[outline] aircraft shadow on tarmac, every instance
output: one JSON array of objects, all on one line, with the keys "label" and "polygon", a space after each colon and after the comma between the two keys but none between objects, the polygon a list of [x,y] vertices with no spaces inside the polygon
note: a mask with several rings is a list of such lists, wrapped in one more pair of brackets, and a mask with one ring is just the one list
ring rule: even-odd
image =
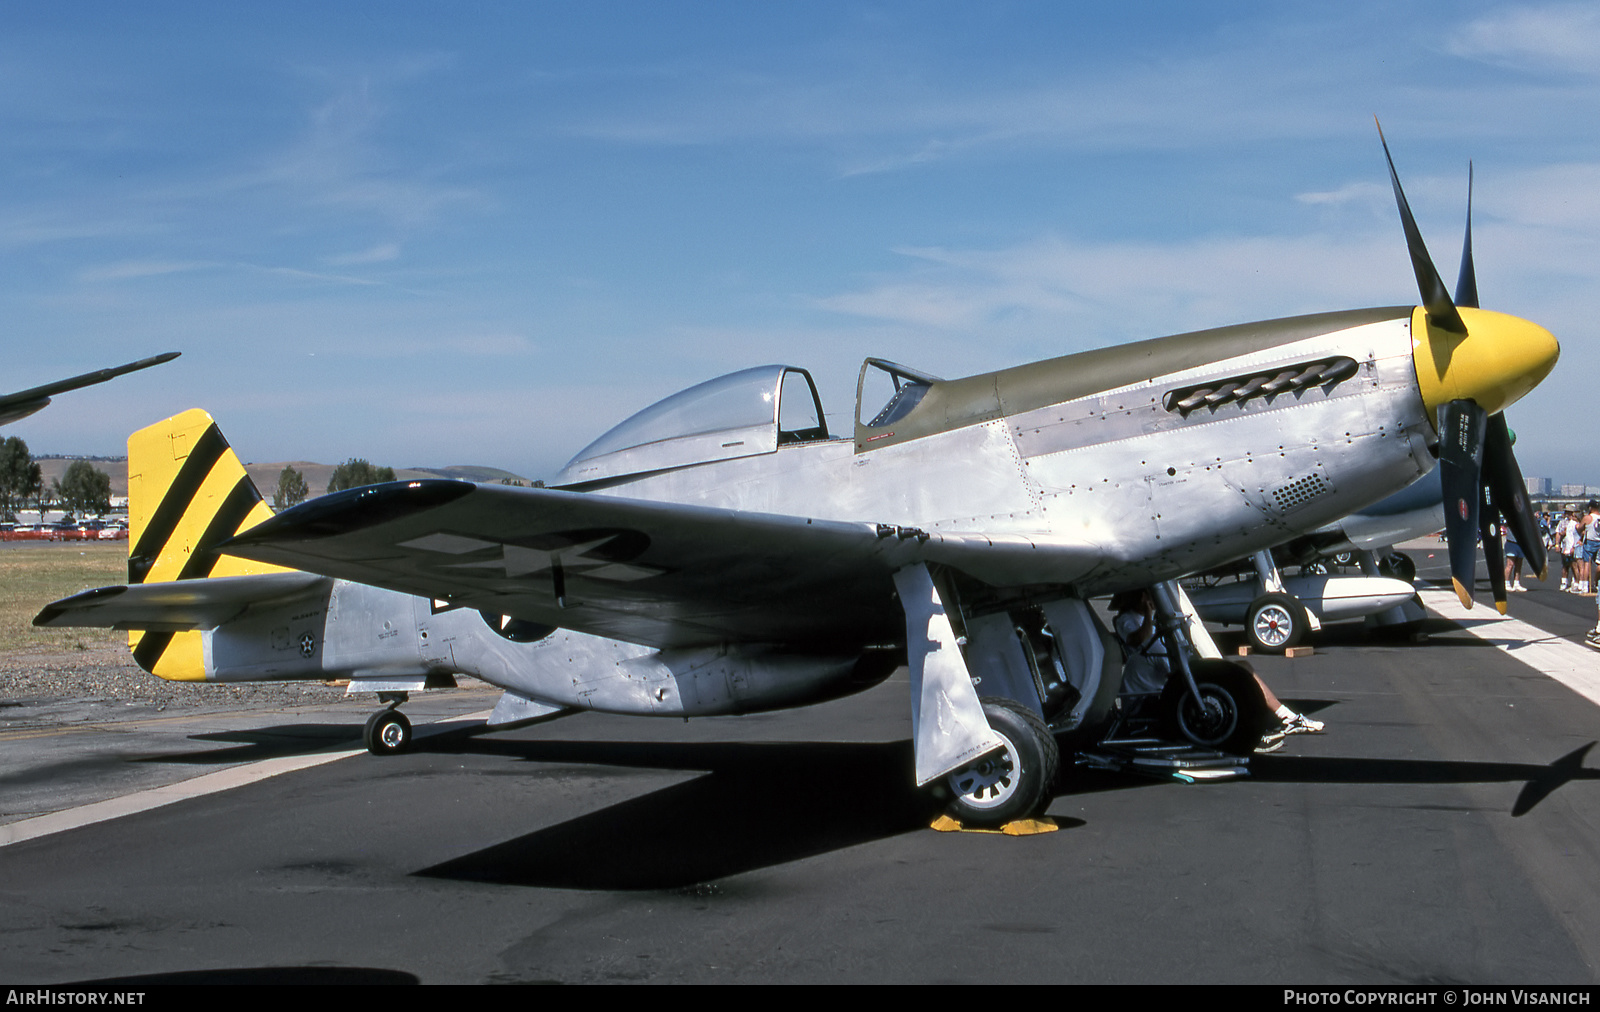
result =
[{"label": "aircraft shadow on tarmac", "polygon": [[[530,763],[578,764],[703,772],[701,776],[419,871],[422,876],[554,888],[637,890],[680,888],[926,828],[941,806],[925,792],[911,792],[911,743],[660,743],[601,741],[534,741],[481,737],[482,724],[450,721],[415,741],[418,753],[495,755]],[[1264,755],[1252,758],[1250,778],[1259,782],[1409,784],[1524,783],[1510,814],[1523,816],[1558,788],[1574,780],[1600,780],[1600,770],[1583,766],[1593,741],[1545,766],[1521,763]],[[135,761],[218,765],[345,749],[355,744],[356,729],[341,723],[291,725],[193,736],[196,740],[239,743],[232,748],[141,757]],[[1059,797],[1164,785],[1168,781],[1101,771],[1068,772],[1056,789]],[[1291,700],[1296,709],[1310,713],[1331,704],[1316,700]],[[1084,825],[1080,819],[1060,818],[1063,829]]]},{"label": "aircraft shadow on tarmac", "polygon": [[1251,779],[1266,782],[1335,783],[1436,784],[1526,782],[1511,810],[1513,816],[1523,816],[1556,789],[1573,780],[1600,780],[1600,770],[1583,767],[1583,760],[1596,743],[1591,742],[1545,766],[1517,763],[1287,756],[1271,755],[1255,757],[1251,763]]},{"label": "aircraft shadow on tarmac", "polygon": [[301,723],[251,729],[190,735],[188,740],[209,742],[236,743],[235,747],[203,751],[167,752],[140,757],[137,762],[203,765],[224,765],[265,760],[279,757],[341,751],[360,746],[360,729],[345,723]]},{"label": "aircraft shadow on tarmac", "polygon": [[[594,890],[652,890],[681,888],[925,828],[940,806],[926,794],[906,790],[912,759],[909,741],[877,744],[539,742],[458,739],[454,747],[436,750],[500,755],[535,763],[574,763],[705,771],[706,775],[420,870],[420,876],[511,885]],[[1252,761],[1252,779],[1265,782],[1411,784],[1526,783],[1510,814],[1521,816],[1560,786],[1573,780],[1600,780],[1600,771],[1582,766],[1592,742],[1546,766],[1516,763],[1259,756]],[[1070,775],[1057,797],[1162,784],[1166,782],[1123,774],[1086,771]],[[1084,825],[1082,819],[1058,818],[1064,829]]]},{"label": "aircraft shadow on tarmac", "polygon": [[[200,751],[166,752],[139,757],[136,762],[202,765],[225,765],[291,756],[338,752],[361,747],[362,727],[340,722],[336,723],[304,723],[190,735],[188,740],[209,742],[236,743],[235,747]],[[481,721],[457,721],[439,721],[419,728],[416,740],[443,739],[481,732],[485,728]]]},{"label": "aircraft shadow on tarmac", "polygon": [[705,771],[704,775],[417,872],[429,877],[546,887],[606,890],[646,890],[684,887],[926,828],[940,806],[925,794],[907,790],[912,768],[911,743],[702,743],[542,742],[477,740],[459,745],[459,751],[494,753],[538,763],[574,763]]},{"label": "aircraft shadow on tarmac", "polygon": [[380,968],[315,966],[273,966],[221,968],[136,975],[73,982],[52,987],[99,988],[132,988],[140,986],[196,985],[415,985],[421,982],[414,974]]}]

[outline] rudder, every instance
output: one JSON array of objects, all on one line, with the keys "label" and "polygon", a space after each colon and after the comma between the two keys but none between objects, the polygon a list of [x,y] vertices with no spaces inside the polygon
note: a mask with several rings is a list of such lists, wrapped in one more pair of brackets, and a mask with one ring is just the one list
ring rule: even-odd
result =
[{"label": "rudder", "polygon": [[[212,418],[204,410],[192,409],[137,431],[129,437],[129,584],[287,571],[280,567],[221,554],[216,547],[238,532],[254,526],[274,515]],[[135,659],[142,669],[169,680],[205,680],[203,633],[196,632],[133,631],[128,640]]]}]

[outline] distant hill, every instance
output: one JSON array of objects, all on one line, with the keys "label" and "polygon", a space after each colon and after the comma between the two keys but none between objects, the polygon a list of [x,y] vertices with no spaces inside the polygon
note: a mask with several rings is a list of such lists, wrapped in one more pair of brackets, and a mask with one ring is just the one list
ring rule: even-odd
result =
[{"label": "distant hill", "polygon": [[[313,497],[324,494],[336,465],[302,461],[246,464],[246,470],[269,503],[283,470],[291,466],[303,475]],[[440,468],[395,468],[396,480],[413,480],[439,478],[484,482],[499,482],[506,479],[531,484],[528,480],[505,470],[479,465],[454,465]]]},{"label": "distant hill", "polygon": [[44,484],[46,488],[50,487],[52,482],[63,478],[68,467],[76,460],[86,460],[99,470],[107,474],[111,480],[111,496],[124,498],[127,494],[127,458],[69,457],[35,457],[34,462],[40,465]]},{"label": "distant hill", "polygon": [[[292,466],[303,474],[313,496],[324,494],[336,465],[302,461],[246,464],[246,470],[269,503],[284,468]],[[454,465],[440,468],[395,468],[397,480],[411,480],[441,478],[483,482],[498,482],[506,479],[531,484],[529,480],[506,470],[482,465]],[[126,458],[97,458],[42,457],[34,459],[40,465],[45,485],[61,479],[74,459],[86,459],[110,477],[113,497],[126,497],[128,487]]]}]

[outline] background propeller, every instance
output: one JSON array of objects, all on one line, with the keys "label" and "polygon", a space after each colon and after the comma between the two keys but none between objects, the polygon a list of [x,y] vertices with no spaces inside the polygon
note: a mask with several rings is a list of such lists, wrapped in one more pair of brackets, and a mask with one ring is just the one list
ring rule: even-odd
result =
[{"label": "background propeller", "polygon": [[[1481,538],[1490,573],[1491,588],[1498,611],[1506,612],[1504,556],[1498,527],[1502,516],[1534,573],[1542,580],[1547,574],[1547,555],[1512,447],[1513,441],[1503,413],[1490,414],[1473,399],[1456,398],[1438,406],[1439,456],[1452,582],[1464,607],[1471,609],[1476,567],[1476,542]],[[1471,240],[1472,167],[1469,162],[1469,187],[1464,245],[1455,296],[1452,301],[1427,250],[1407,202],[1379,124],[1379,131],[1426,318],[1429,350],[1443,373],[1455,349],[1471,337],[1458,307],[1480,308]]]},{"label": "background propeller", "polygon": [[[1517,541],[1531,570],[1542,582],[1548,574],[1548,558],[1541,531],[1527,495],[1527,486],[1513,452],[1514,438],[1502,412],[1488,417],[1486,425],[1483,465],[1491,517],[1504,517],[1512,537]],[[1463,250],[1454,302],[1457,307],[1480,308],[1472,249],[1472,201],[1473,167],[1469,161],[1469,188]],[[1496,588],[1495,599],[1501,613],[1505,611],[1504,562],[1502,558],[1498,564],[1491,564],[1491,585]]]}]

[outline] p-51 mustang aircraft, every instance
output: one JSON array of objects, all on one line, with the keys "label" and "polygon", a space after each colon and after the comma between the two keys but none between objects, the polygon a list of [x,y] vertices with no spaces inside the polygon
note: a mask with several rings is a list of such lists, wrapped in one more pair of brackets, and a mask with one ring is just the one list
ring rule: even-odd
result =
[{"label": "p-51 mustang aircraft", "polygon": [[28,416],[48,406],[55,395],[108,381],[119,376],[167,362],[180,356],[181,352],[170,352],[118,366],[103,369],[21,391],[0,395],[0,424],[12,422]]},{"label": "p-51 mustang aircraft", "polygon": [[[222,680],[350,677],[352,688],[402,694],[465,672],[506,690],[490,724],[522,723],[582,710],[680,717],[796,707],[858,688],[903,663],[909,668],[916,784],[942,784],[954,816],[970,824],[1003,824],[1047,803],[1062,748],[1096,743],[1114,717],[1123,653],[1087,602],[1094,595],[1152,585],[1176,672],[1161,700],[1174,728],[1198,742],[1248,750],[1259,736],[1242,669],[1225,661],[1190,659],[1190,617],[1175,579],[1292,539],[1403,488],[1443,459],[1473,462],[1474,434],[1551,370],[1559,350],[1549,331],[1524,320],[1451,302],[1393,180],[1424,305],[1335,312],[1176,335],[953,380],[872,358],[861,367],[853,432],[830,433],[809,373],[786,364],[747,369],[690,388],[637,413],[582,450],[545,490],[430,479],[371,486],[325,496],[272,516],[208,415],[191,410],[130,438],[130,583],[87,592],[46,607],[35,624],[124,627],[140,665],[164,678]],[[392,704],[368,721],[367,744],[375,753],[406,747],[410,726]]]}]

